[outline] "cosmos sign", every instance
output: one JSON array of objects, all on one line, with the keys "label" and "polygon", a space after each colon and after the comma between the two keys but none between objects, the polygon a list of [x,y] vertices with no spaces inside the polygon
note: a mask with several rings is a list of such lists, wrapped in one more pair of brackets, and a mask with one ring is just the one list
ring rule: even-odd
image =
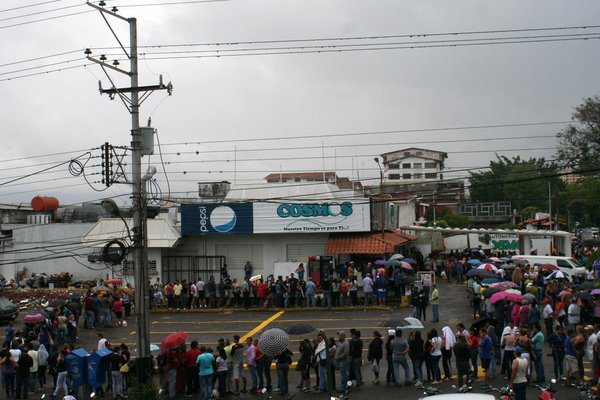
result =
[{"label": "cosmos sign", "polygon": [[320,203],[279,203],[271,202],[210,204],[200,205],[182,204],[181,209],[182,235],[187,236],[210,234],[245,233],[344,232],[361,232],[370,230],[369,206],[366,202],[350,201],[338,202],[333,201]]}]

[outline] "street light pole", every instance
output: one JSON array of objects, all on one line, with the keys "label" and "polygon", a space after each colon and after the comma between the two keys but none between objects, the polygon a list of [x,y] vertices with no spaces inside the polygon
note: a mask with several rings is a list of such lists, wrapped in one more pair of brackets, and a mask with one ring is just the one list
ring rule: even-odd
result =
[{"label": "street light pole", "polygon": [[384,176],[382,167],[381,166],[380,161],[378,157],[375,157],[374,160],[377,164],[379,168],[380,174],[380,207],[381,221],[380,226],[381,224],[381,229],[382,239],[386,238],[385,237],[385,205],[383,200],[384,196],[383,190],[384,190],[383,180]]}]

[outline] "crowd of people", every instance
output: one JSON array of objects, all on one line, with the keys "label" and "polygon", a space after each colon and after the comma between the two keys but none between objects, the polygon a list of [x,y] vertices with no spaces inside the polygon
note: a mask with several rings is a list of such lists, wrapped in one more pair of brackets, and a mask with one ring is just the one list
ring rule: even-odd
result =
[{"label": "crowd of people", "polygon": [[247,272],[243,279],[232,278],[225,267],[218,278],[211,274],[206,281],[201,276],[191,283],[186,280],[168,281],[164,286],[159,277],[153,283],[149,282],[148,291],[153,309],[167,308],[171,310],[234,307],[248,308],[253,307],[275,307],[279,308],[302,307],[336,307],[364,305],[378,305],[385,306],[389,296],[399,299],[414,280],[414,275],[411,269],[367,263],[361,268],[356,267],[353,262],[347,262],[323,272],[316,282],[311,276],[305,277],[305,266],[301,262],[295,272],[285,276],[251,277]]}]

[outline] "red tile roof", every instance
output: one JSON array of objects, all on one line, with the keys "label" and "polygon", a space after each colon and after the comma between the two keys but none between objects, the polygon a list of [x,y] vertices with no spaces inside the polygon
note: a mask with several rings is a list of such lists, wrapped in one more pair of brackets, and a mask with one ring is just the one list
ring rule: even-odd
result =
[{"label": "red tile roof", "polygon": [[394,253],[398,246],[417,239],[415,236],[405,234],[399,231],[386,231],[384,237],[380,232],[341,234],[332,234],[327,243],[326,254],[330,255],[337,254],[373,254]]}]

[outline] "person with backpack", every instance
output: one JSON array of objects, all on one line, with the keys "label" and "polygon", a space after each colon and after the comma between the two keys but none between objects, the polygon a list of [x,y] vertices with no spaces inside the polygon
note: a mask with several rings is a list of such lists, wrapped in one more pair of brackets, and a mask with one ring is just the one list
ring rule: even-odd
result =
[{"label": "person with backpack", "polygon": [[62,388],[64,395],[68,395],[67,378],[68,375],[67,372],[66,355],[68,354],[66,349],[64,349],[57,355],[56,365],[55,369],[57,374],[57,378],[55,390],[51,397],[54,400]]}]

